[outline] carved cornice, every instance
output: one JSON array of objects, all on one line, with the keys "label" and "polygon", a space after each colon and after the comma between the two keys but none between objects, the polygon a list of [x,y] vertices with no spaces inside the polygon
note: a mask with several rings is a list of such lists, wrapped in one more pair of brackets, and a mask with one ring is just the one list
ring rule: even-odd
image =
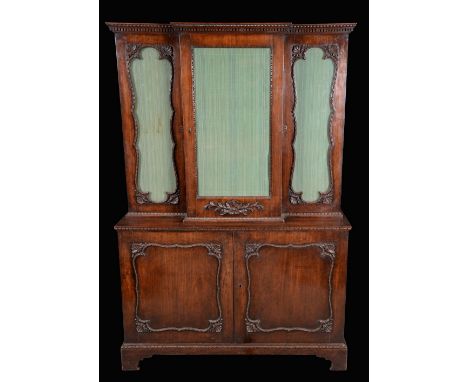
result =
[{"label": "carved cornice", "polygon": [[133,59],[142,59],[141,53],[144,48],[152,48],[158,51],[160,60],[168,60],[171,65],[172,71],[170,90],[171,88],[170,96],[172,112],[170,124],[171,126],[171,136],[173,144],[172,161],[174,171],[176,178],[176,190],[172,193],[166,192],[168,198],[162,203],[169,204],[178,204],[180,197],[179,181],[177,169],[175,164],[176,158],[176,142],[174,138],[173,126],[174,108],[172,97],[174,73],[174,64],[173,47],[169,45],[157,45],[130,43],[126,45],[126,64],[127,72],[131,93],[131,111],[134,123],[134,139],[133,144],[135,152],[136,163],[135,180],[135,199],[138,204],[159,204],[151,200],[150,192],[144,192],[139,188],[138,181],[138,171],[140,159],[140,153],[138,147],[138,121],[135,110],[136,99],[134,86],[130,71],[130,65]]},{"label": "carved cornice", "polygon": [[177,23],[165,24],[108,22],[106,24],[111,31],[115,33],[175,33],[198,32],[206,33],[211,32],[217,33],[230,32],[267,33],[300,34],[350,34],[356,25],[355,23],[307,24],[275,23]]},{"label": "carved cornice", "polygon": [[[283,331],[289,332],[294,331],[301,331],[313,333],[320,332],[330,333],[333,329],[332,285],[331,279],[332,279],[334,263],[336,255],[336,245],[332,243],[290,244],[281,245],[277,244],[261,243],[246,243],[244,256],[248,282],[247,293],[247,304],[245,318],[246,331],[249,333],[261,332],[268,333],[268,332]],[[330,269],[328,277],[328,293],[329,317],[318,320],[318,325],[312,328],[300,327],[285,327],[263,328],[260,319],[254,319],[249,316],[249,312],[251,301],[251,276],[249,266],[249,259],[253,256],[260,256],[260,249],[267,246],[277,248],[306,248],[315,247],[320,249],[319,256],[330,260]]]},{"label": "carved cornice", "polygon": [[[332,126],[335,114],[335,105],[334,98],[339,56],[339,46],[336,44],[328,44],[326,45],[294,45],[291,49],[291,70],[293,93],[292,118],[294,122],[293,137],[291,145],[292,161],[288,192],[289,202],[294,205],[303,204],[332,204],[334,196],[332,157],[332,152],[334,144],[332,130]],[[294,146],[297,133],[297,124],[295,114],[297,99],[294,71],[295,62],[300,59],[306,60],[305,54],[307,50],[314,47],[322,49],[323,53],[322,59],[331,59],[333,63],[334,67],[329,100],[330,107],[330,111],[327,128],[328,133],[329,145],[327,156],[330,183],[327,191],[323,192],[319,192],[319,198],[315,201],[311,202],[307,202],[302,199],[303,192],[295,191],[292,186],[292,181],[295,165],[295,150]]]},{"label": "carved cornice", "polygon": [[263,210],[263,205],[258,202],[251,202],[243,203],[239,201],[235,200],[230,200],[232,201],[220,202],[211,201],[203,207],[208,210],[213,210],[221,215],[247,215],[252,212],[256,210]]},{"label": "carved cornice", "polygon": [[[220,275],[222,256],[223,252],[221,243],[178,244],[139,243],[131,243],[130,248],[131,253],[133,270],[135,279],[135,292],[136,296],[135,315],[134,320],[137,333],[145,333],[169,331],[175,331],[179,332],[183,331],[206,332],[213,332],[218,333],[222,331],[223,321],[220,294]],[[206,328],[184,327],[171,327],[155,328],[151,327],[150,320],[142,319],[139,315],[140,296],[139,285],[139,279],[136,264],[137,258],[141,256],[147,256],[146,249],[150,247],[171,248],[182,248],[205,247],[207,250],[207,255],[215,257],[218,261],[216,280],[216,294],[218,313],[218,317],[212,320],[208,320],[208,325]]]}]

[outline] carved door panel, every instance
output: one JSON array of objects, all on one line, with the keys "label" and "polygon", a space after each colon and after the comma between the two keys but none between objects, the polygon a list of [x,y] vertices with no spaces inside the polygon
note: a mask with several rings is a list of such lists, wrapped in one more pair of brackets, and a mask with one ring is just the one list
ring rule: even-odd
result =
[{"label": "carved door panel", "polygon": [[161,233],[123,232],[119,239],[122,273],[122,285],[125,334],[125,342],[215,342],[232,340],[233,331],[232,316],[232,235],[223,233],[215,234],[183,232],[175,233]]},{"label": "carved door panel", "polygon": [[314,232],[256,232],[239,234],[235,240],[234,258],[235,262],[235,336],[237,341],[254,342],[322,342],[339,341],[343,339],[345,284],[340,278],[345,277],[346,237],[346,233],[336,233],[329,231],[316,231]]}]

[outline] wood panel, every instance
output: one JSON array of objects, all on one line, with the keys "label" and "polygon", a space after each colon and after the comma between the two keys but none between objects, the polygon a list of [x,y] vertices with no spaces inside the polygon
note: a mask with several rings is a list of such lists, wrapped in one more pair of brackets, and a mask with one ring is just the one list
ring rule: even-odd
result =
[{"label": "wood panel", "polygon": [[235,326],[235,336],[238,341],[257,342],[325,342],[342,340],[344,319],[343,310],[346,270],[347,234],[326,231],[309,233],[263,232],[240,233],[235,236]]},{"label": "wood panel", "polygon": [[126,341],[170,341],[174,342],[185,341],[223,341],[232,340],[232,236],[228,234],[209,235],[202,233],[151,233],[125,232],[119,236],[124,312],[125,334]]}]

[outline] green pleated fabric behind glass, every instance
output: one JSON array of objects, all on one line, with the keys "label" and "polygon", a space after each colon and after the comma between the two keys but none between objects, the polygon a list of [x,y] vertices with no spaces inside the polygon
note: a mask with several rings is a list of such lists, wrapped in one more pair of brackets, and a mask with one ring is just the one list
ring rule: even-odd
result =
[{"label": "green pleated fabric behind glass", "polygon": [[130,70],[135,98],[135,116],[138,127],[138,136],[137,145],[139,153],[139,164],[137,178],[139,190],[144,193],[150,192],[149,199],[153,202],[165,202],[168,193],[176,192],[176,177],[172,158],[173,144],[171,133],[171,120],[173,112],[171,105],[171,91],[172,69],[171,63],[166,59],[159,59],[159,52],[153,48],[144,48],[141,53],[141,59],[132,59],[130,66]]},{"label": "green pleated fabric behind glass", "polygon": [[295,192],[302,192],[302,199],[306,202],[313,202],[318,200],[320,196],[319,192],[327,192],[330,185],[330,174],[328,164],[329,141],[328,134],[328,124],[330,113],[330,97],[334,71],[334,62],[330,59],[323,59],[323,51],[319,48],[311,48],[306,51],[305,60],[299,59],[294,63],[294,81],[296,93],[296,103],[294,112],[296,123],[296,137],[294,145],[295,153],[295,163],[292,181],[292,187]]},{"label": "green pleated fabric behind glass", "polygon": [[198,196],[269,196],[270,121],[270,48],[193,48],[194,70],[195,106],[197,152]]}]

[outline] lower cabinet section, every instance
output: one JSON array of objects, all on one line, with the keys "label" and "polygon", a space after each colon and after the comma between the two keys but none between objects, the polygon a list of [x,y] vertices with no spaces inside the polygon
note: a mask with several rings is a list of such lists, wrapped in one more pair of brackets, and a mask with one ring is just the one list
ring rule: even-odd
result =
[{"label": "lower cabinet section", "polygon": [[136,369],[140,359],[155,354],[314,354],[333,360],[332,367],[336,369],[346,368],[346,346],[343,338],[346,273],[347,241],[348,232],[344,230],[321,230],[297,232],[273,231],[232,231],[171,232],[119,231],[119,237],[125,338],[122,350],[123,369]]}]

